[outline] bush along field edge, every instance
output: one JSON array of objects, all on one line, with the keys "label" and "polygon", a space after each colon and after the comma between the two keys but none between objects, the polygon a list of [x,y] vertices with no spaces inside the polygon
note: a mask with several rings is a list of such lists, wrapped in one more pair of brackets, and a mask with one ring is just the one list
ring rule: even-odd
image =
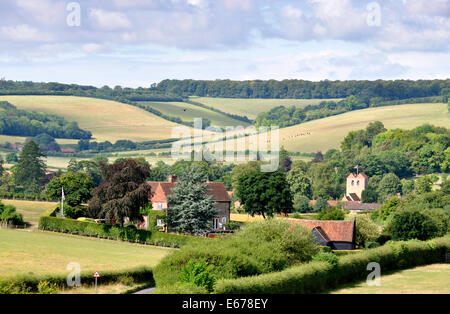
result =
[{"label": "bush along field edge", "polygon": [[[39,230],[46,231],[50,231],[75,235],[93,237],[104,239],[119,240],[134,243],[173,248],[179,248],[190,242],[205,240],[204,238],[196,237],[185,235],[164,233],[153,227],[149,230],[143,230],[126,227],[115,226],[87,221],[83,221],[64,218],[51,217],[55,214],[53,209],[43,214],[39,220]],[[149,222],[156,221],[156,217],[151,217],[151,212],[149,218]]]},{"label": "bush along field edge", "polygon": [[292,267],[280,272],[265,274],[257,276],[219,280],[214,287],[214,294],[300,294],[323,293],[342,285],[366,279],[369,273],[367,269],[369,263],[379,263],[381,267],[381,273],[385,272],[411,268],[418,266],[439,263],[445,261],[445,257],[450,248],[450,236],[446,236],[427,241],[412,240],[395,242],[391,241],[380,247],[353,254],[343,256],[338,259],[337,265],[329,262],[315,261],[305,264]]}]

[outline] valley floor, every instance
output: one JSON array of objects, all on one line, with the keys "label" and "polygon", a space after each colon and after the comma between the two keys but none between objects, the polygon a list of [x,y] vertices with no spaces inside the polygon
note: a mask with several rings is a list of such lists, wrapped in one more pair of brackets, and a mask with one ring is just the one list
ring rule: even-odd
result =
[{"label": "valley floor", "polygon": [[433,264],[400,271],[383,275],[381,277],[381,286],[368,286],[365,281],[355,284],[348,285],[338,290],[332,291],[333,294],[450,294],[450,264]]}]

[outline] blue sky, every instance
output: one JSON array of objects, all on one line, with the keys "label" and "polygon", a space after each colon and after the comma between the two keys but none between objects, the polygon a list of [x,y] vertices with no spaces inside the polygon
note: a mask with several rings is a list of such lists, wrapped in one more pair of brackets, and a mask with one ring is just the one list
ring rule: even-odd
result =
[{"label": "blue sky", "polygon": [[[385,0],[381,1],[349,0],[87,0],[80,1],[42,0],[3,0],[0,15],[0,77],[16,80],[49,81],[95,85],[145,87],[164,79],[294,79],[320,80],[379,79],[417,79],[450,78],[450,0]],[[80,26],[72,25],[80,12]],[[74,6],[67,7],[72,1],[79,5],[79,12]]]}]

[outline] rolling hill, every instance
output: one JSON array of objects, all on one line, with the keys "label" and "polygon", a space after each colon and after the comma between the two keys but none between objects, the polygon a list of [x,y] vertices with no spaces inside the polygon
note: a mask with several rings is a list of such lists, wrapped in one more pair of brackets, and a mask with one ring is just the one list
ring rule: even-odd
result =
[{"label": "rolling hill", "polygon": [[414,104],[372,108],[350,112],[343,114],[309,122],[287,128],[280,129],[280,145],[284,146],[286,150],[293,152],[302,152],[307,153],[320,151],[324,152],[333,148],[339,148],[342,140],[350,131],[363,129],[370,123],[376,121],[380,121],[384,123],[385,127],[389,129],[398,128],[411,129],[421,125],[427,123],[439,126],[450,127],[450,114],[448,111],[447,104],[439,103],[433,103],[431,104]]},{"label": "rolling hill", "polygon": [[188,122],[192,122],[196,118],[210,119],[212,126],[224,127],[231,126],[248,126],[249,124],[242,121],[236,120],[224,114],[208,109],[198,106],[187,103],[179,102],[140,102],[140,104],[145,105],[151,108],[155,109],[168,116],[178,117],[184,121]]},{"label": "rolling hill", "polygon": [[70,121],[76,121],[82,129],[92,131],[94,140],[99,141],[109,141],[114,142],[118,140],[125,139],[138,142],[163,139],[167,139],[171,137],[172,128],[180,125],[166,120],[146,111],[136,107],[121,103],[107,100],[91,98],[68,96],[0,96],[0,100],[8,101],[20,109],[31,110],[59,115]]},{"label": "rolling hill", "polygon": [[[301,108],[310,105],[316,105],[325,100],[323,99],[244,99],[222,98],[196,97],[191,97],[191,100],[222,111],[223,112],[242,116],[246,116],[250,119],[255,119],[258,114],[269,110],[275,107],[282,106],[288,107],[293,106]],[[339,99],[329,99],[329,101],[334,100],[341,100]]]}]

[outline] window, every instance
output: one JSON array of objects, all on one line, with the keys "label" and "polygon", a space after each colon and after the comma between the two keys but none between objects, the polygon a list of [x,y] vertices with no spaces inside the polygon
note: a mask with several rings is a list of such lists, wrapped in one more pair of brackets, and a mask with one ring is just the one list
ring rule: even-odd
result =
[{"label": "window", "polygon": [[217,230],[218,228],[219,220],[218,218],[214,218],[213,221],[213,230]]},{"label": "window", "polygon": [[158,209],[161,210],[163,209],[163,204],[162,203],[158,203],[157,206]]},{"label": "window", "polygon": [[164,227],[164,223],[163,219],[157,219],[157,226],[160,227]]},{"label": "window", "polygon": [[352,180],[351,184],[353,187],[355,183],[354,180]]},{"label": "window", "polygon": [[360,185],[360,181],[358,179],[357,184],[358,187]]}]

